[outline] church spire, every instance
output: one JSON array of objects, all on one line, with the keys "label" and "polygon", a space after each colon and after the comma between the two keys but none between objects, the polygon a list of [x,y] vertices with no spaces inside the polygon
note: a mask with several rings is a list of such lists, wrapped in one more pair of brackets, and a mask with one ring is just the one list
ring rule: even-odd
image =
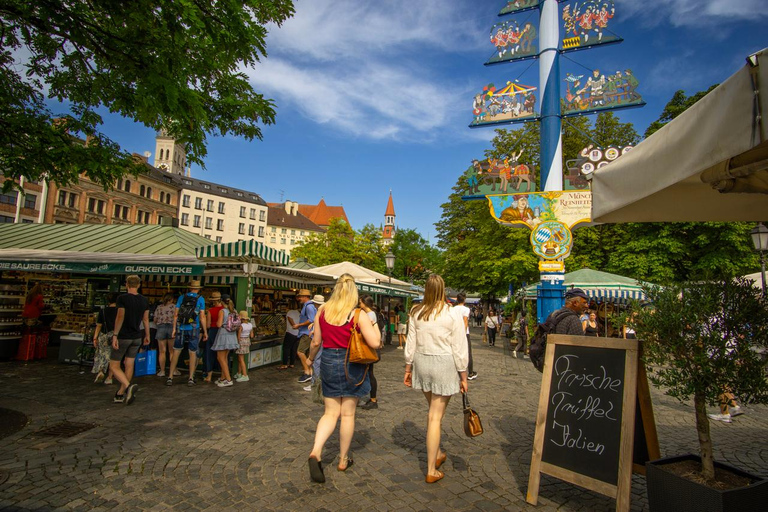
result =
[{"label": "church spire", "polygon": [[391,188],[390,191],[388,202],[385,213],[385,223],[382,232],[382,236],[384,244],[387,245],[391,244],[394,238],[395,232],[395,213]]}]

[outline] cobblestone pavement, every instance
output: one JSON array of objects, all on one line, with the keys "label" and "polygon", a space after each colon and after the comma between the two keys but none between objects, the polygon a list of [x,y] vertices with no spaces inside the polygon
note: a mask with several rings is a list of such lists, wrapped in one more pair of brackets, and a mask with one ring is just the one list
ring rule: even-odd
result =
[{"label": "cobblestone pavement", "polygon": [[[443,425],[443,444],[448,453],[445,480],[433,485],[424,484],[426,405],[421,393],[402,386],[402,351],[387,346],[376,371],[379,381],[380,409],[358,412],[353,448],[356,465],[347,473],[337,473],[338,433],[331,437],[325,452],[327,484],[310,483],[306,463],[321,410],[296,381],[297,373],[279,372],[273,367],[252,371],[250,382],[221,389],[211,385],[165,387],[162,377],[138,377],[140,390],[133,406],[112,405],[113,387],[93,384],[90,373],[80,374],[77,367],[47,362],[0,362],[0,407],[22,411],[31,420],[24,429],[0,441],[0,473],[8,476],[0,486],[0,510],[222,510],[323,510],[424,511],[471,510],[612,511],[614,500],[543,475],[538,507],[524,503],[541,377],[528,360],[514,359],[499,340],[494,349],[480,344],[479,330],[473,334],[475,365],[480,377],[469,384],[473,404],[482,416],[486,434],[471,440],[462,435],[461,401],[452,400]],[[729,425],[713,423],[716,458],[764,476],[768,474],[768,408],[755,405]],[[652,391],[663,456],[698,451],[692,408]],[[67,439],[38,435],[40,429],[64,421],[97,424],[95,428]],[[632,511],[647,510],[644,477],[633,476]]]}]

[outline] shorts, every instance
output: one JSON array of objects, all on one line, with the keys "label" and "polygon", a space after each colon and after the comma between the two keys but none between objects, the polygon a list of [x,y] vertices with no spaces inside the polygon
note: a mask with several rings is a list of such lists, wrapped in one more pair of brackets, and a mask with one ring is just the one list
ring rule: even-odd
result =
[{"label": "shorts", "polygon": [[407,324],[402,323],[397,326],[397,334],[399,335],[403,335],[407,334]]},{"label": "shorts", "polygon": [[299,353],[303,353],[308,356],[312,340],[309,335],[300,335],[299,342],[297,352]]},{"label": "shorts", "polygon": [[250,353],[250,349],[251,343],[250,338],[239,338],[238,340],[239,346],[236,350],[236,354],[241,355],[245,355]]},{"label": "shorts", "polygon": [[197,352],[200,338],[200,331],[198,327],[194,327],[186,330],[177,329],[176,335],[173,346],[175,350],[183,350],[185,342],[187,344],[189,352]]},{"label": "shorts", "polygon": [[137,338],[133,339],[118,339],[118,349],[111,348],[110,359],[112,361],[121,361],[124,357],[128,359],[133,359],[137,356],[138,351],[142,344],[142,338]]},{"label": "shorts", "polygon": [[155,338],[157,340],[167,340],[172,338],[173,325],[170,323],[165,324],[160,324],[157,326],[157,330]]}]

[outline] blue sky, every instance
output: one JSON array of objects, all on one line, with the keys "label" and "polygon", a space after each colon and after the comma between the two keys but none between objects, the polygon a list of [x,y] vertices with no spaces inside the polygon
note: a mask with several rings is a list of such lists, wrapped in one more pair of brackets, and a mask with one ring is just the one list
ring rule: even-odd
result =
[{"label": "blue sky", "polygon": [[[210,138],[206,170],[192,167],[194,177],[252,190],[273,203],[285,199],[314,204],[323,196],[328,204],[343,205],[354,228],[382,223],[388,195],[392,190],[399,228],[414,228],[434,243],[435,226],[451,188],[473,158],[481,157],[494,133],[492,128],[470,130],[472,96],[488,83],[501,84],[519,77],[520,83],[538,86],[538,61],[517,62],[489,67],[482,66],[494,51],[487,36],[505,0],[389,0],[380,2],[353,0],[296,0],[296,16],[281,27],[271,27],[268,42],[269,57],[253,69],[245,70],[256,90],[277,101],[277,124],[264,128],[264,140],[250,142],[230,137]],[[648,104],[643,108],[617,112],[623,122],[632,122],[641,135],[678,88],[691,94],[727,78],[743,65],[746,56],[768,46],[765,28],[768,11],[765,0],[617,0],[616,15],[608,28],[626,40],[621,44],[566,54],[578,64],[562,59],[560,72],[583,72],[585,67],[609,72],[630,67],[641,82],[638,90]],[[154,132],[123,118],[107,114],[103,131],[128,151],[154,151]],[[537,22],[538,10],[515,15],[516,20]]]}]

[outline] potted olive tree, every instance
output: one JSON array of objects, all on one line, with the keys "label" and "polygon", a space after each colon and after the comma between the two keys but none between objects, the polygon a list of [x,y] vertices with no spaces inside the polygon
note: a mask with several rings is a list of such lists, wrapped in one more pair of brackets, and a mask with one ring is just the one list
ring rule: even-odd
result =
[{"label": "potted olive tree", "polygon": [[718,407],[725,392],[731,392],[743,403],[766,403],[768,399],[768,384],[765,365],[756,349],[764,348],[768,342],[768,302],[749,280],[738,279],[701,282],[674,286],[646,286],[645,292],[650,304],[646,307],[635,307],[626,321],[635,328],[639,338],[643,340],[644,361],[651,381],[664,389],[667,394],[684,402],[693,400],[699,444],[699,456],[691,455],[663,459],[648,463],[647,480],[649,503],[652,511],[669,510],[675,512],[709,510],[758,510],[768,502],[768,481],[714,461],[707,406]]}]

